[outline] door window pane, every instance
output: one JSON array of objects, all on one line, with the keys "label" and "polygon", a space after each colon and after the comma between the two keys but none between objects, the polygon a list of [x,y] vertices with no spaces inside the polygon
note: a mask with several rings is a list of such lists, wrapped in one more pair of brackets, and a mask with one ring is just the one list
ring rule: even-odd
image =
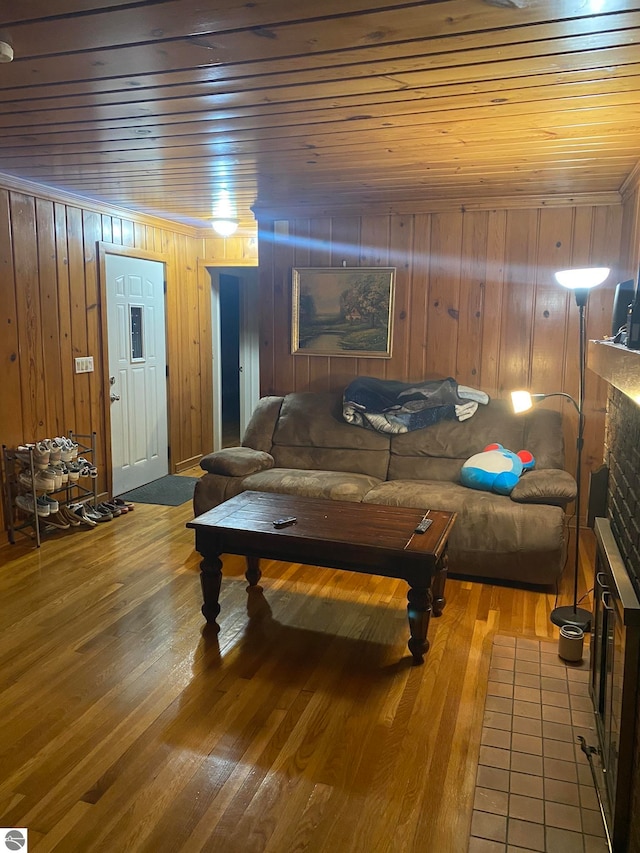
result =
[{"label": "door window pane", "polygon": [[131,353],[132,362],[144,359],[143,342],[143,310],[142,306],[130,306]]}]

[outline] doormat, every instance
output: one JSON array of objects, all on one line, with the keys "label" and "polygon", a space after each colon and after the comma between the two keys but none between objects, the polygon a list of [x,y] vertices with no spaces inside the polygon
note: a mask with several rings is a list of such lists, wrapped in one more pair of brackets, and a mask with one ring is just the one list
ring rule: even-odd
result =
[{"label": "doormat", "polygon": [[161,478],[122,494],[118,497],[134,502],[173,506],[178,506],[192,499],[195,485],[198,479],[197,477],[173,475],[167,475]]},{"label": "doormat", "polygon": [[577,737],[583,735],[588,745],[597,745],[595,721],[589,694],[589,652],[585,646],[583,661],[577,664],[566,664],[558,655],[558,643],[497,635],[494,639],[477,776],[469,853],[480,851],[532,850],[550,853],[558,851],[606,851],[605,834],[589,764]]}]

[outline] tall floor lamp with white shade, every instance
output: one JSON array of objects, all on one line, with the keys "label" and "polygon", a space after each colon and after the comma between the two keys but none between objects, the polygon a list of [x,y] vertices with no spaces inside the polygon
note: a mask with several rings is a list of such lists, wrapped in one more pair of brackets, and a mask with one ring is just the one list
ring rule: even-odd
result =
[{"label": "tall floor lamp with white shade", "polygon": [[573,290],[579,312],[579,381],[577,402],[572,396],[563,392],[531,395],[527,392],[518,391],[511,393],[515,412],[524,411],[547,397],[560,396],[568,398],[576,408],[578,414],[576,475],[577,493],[575,504],[576,531],[575,542],[573,600],[572,605],[558,606],[552,610],[550,618],[553,623],[560,627],[569,625],[588,630],[591,622],[591,612],[578,606],[579,544],[581,509],[582,453],[584,441],[584,400],[586,361],[586,341],[585,308],[587,304],[590,289],[604,282],[610,273],[610,268],[599,267],[564,270],[555,273],[555,277],[559,284]]}]

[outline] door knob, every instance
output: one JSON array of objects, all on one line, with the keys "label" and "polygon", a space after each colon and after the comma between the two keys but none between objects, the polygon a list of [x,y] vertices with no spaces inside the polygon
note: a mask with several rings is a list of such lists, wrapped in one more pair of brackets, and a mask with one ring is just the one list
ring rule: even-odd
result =
[{"label": "door knob", "polygon": [[121,396],[114,393],[111,393],[110,395],[110,399],[112,402],[119,401]]}]

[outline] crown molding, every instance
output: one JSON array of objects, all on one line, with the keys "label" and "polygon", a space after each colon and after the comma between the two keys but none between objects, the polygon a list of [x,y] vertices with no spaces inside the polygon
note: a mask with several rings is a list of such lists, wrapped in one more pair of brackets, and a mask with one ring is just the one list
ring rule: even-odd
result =
[{"label": "crown molding", "polygon": [[624,200],[625,198],[640,186],[640,161],[638,161],[623,183],[620,188],[620,193]]},{"label": "crown molding", "polygon": [[325,205],[318,204],[256,203],[251,207],[258,221],[271,220],[284,220],[297,218],[375,215],[407,215],[459,211],[464,212],[478,210],[541,208],[586,206],[603,206],[620,205],[622,201],[621,193],[615,191],[610,192],[515,196],[490,197],[481,199],[463,199],[459,198],[439,199],[391,200],[383,202],[364,202],[360,203],[348,202]]},{"label": "crown molding", "polygon": [[201,234],[202,229],[182,223],[110,204],[88,197],[57,189],[53,187],[24,179],[0,172],[0,188],[33,196],[47,201],[56,202],[78,207],[98,213],[130,220],[137,223],[160,228],[191,237],[198,238]]}]

